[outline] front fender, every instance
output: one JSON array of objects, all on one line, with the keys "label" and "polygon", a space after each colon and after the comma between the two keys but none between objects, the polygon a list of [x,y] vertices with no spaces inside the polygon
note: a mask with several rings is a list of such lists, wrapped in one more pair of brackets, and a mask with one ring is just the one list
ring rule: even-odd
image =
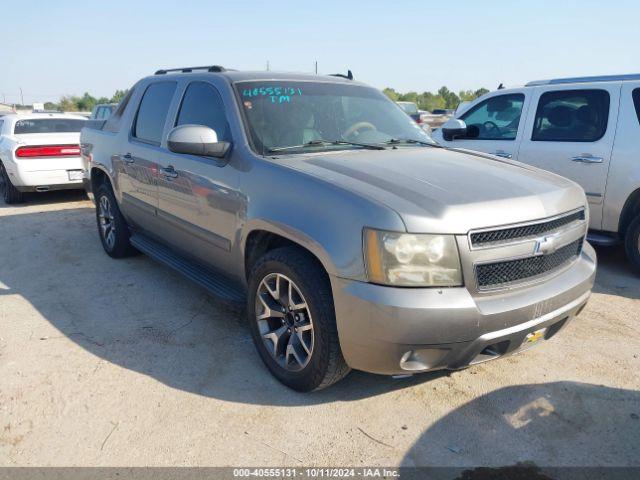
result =
[{"label": "front fender", "polygon": [[271,219],[255,218],[248,221],[245,225],[241,233],[240,246],[242,252],[246,252],[246,242],[252,232],[261,231],[272,233],[287,239],[299,245],[309,251],[318,259],[329,275],[338,275],[338,271],[332,258],[323,245],[311,237],[305,232],[279,221],[275,221]]}]

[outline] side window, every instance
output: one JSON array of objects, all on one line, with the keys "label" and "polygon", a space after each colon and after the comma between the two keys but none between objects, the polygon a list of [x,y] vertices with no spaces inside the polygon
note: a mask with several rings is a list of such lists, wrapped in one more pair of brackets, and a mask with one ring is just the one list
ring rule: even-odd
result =
[{"label": "side window", "polygon": [[163,130],[168,110],[176,88],[176,82],[161,82],[157,83],[153,83],[147,87],[140,103],[133,128],[133,136],[138,139],[154,144],[159,145],[161,142]]},{"label": "side window", "polygon": [[461,118],[467,125],[467,135],[463,138],[482,140],[515,140],[517,133],[525,97],[524,94],[508,94],[492,97],[481,102],[463,115]]},{"label": "side window", "polygon": [[230,134],[222,100],[218,92],[212,85],[202,82],[192,82],[187,88],[182,101],[177,119],[176,126],[187,124],[205,125],[213,129],[217,133],[219,140],[229,141]]},{"label": "side window", "polygon": [[636,113],[638,118],[639,123],[640,121],[640,88],[635,88],[637,89],[634,89],[632,94]]},{"label": "side window", "polygon": [[531,141],[582,142],[594,142],[603,137],[607,128],[610,99],[609,93],[604,90],[564,90],[547,92],[541,95],[537,109]]}]

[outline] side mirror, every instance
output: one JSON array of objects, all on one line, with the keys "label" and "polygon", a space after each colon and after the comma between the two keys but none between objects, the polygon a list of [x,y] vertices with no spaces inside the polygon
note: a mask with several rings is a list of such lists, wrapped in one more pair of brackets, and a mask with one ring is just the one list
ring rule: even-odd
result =
[{"label": "side mirror", "polygon": [[201,125],[195,125],[187,124],[176,127],[169,132],[167,143],[169,150],[175,153],[188,154],[201,156],[221,158],[225,156],[231,146],[230,142],[218,141],[217,133],[209,127]]},{"label": "side mirror", "polygon": [[448,141],[454,140],[456,138],[465,137],[467,133],[467,126],[464,121],[459,119],[451,118],[442,126],[442,130],[443,138]]}]

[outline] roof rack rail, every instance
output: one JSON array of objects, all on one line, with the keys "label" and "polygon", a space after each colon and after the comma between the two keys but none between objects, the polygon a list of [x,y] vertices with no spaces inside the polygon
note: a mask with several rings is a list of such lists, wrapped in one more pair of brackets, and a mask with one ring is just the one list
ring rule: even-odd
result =
[{"label": "roof rack rail", "polygon": [[544,80],[540,80],[528,82],[525,86],[536,86],[562,84],[596,82],[622,81],[633,80],[640,80],[640,74],[623,74],[619,75],[614,75],[592,76],[579,77],[561,78]]},{"label": "roof rack rail", "polygon": [[330,74],[330,76],[338,77],[343,78],[350,80],[353,80],[354,78],[353,74],[351,70],[348,70],[347,74],[346,75],[338,73],[334,74]]},{"label": "roof rack rail", "polygon": [[227,70],[223,67],[218,65],[212,65],[210,66],[183,67],[179,68],[167,69],[161,69],[156,71],[154,75],[161,75],[173,72],[189,73],[195,70],[204,70],[208,72],[223,72]]}]

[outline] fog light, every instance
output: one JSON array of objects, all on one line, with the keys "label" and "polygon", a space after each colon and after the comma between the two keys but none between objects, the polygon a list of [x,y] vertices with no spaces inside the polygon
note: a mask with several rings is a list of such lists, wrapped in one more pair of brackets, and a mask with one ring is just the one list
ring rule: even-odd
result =
[{"label": "fog light", "polygon": [[446,349],[423,349],[407,351],[403,355],[400,360],[400,366],[403,370],[412,371],[422,371],[432,369],[438,367],[449,351]]}]

